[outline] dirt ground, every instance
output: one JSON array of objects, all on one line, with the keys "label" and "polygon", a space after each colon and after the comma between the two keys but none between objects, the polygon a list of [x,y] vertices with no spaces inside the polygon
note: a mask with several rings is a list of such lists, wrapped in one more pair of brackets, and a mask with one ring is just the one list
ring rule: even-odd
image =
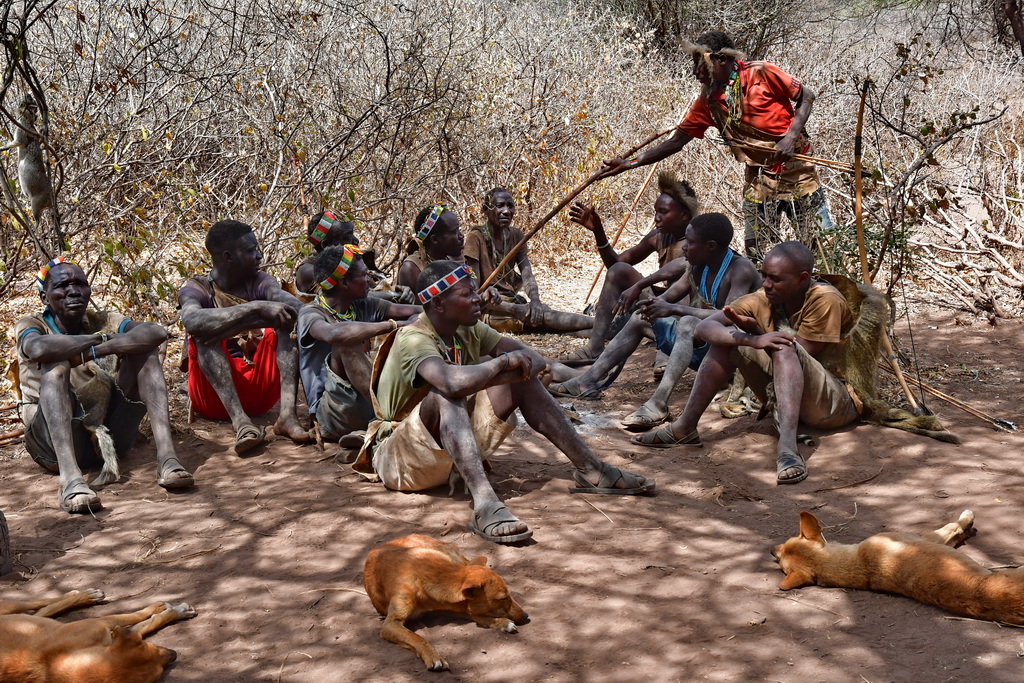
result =
[{"label": "dirt ground", "polygon": [[[56,507],[56,478],[43,472],[16,446],[0,450],[0,504],[10,524],[16,571],[0,579],[0,597],[51,596],[73,588],[100,587],[111,603],[74,613],[71,618],[135,609],[157,600],[186,601],[198,608],[198,618],[166,628],[152,638],[180,654],[166,681],[515,680],[1017,681],[1024,678],[1024,630],[961,619],[901,597],[814,587],[784,593],[776,588],[782,576],[768,549],[796,532],[798,510],[814,510],[832,542],[854,542],[883,529],[930,530],[974,509],[979,533],[964,549],[985,566],[1013,565],[1023,560],[1021,435],[1000,432],[933,399],[930,403],[964,442],[960,447],[868,424],[821,436],[817,448],[804,448],[812,474],[796,487],[775,485],[772,438],[765,423],[721,419],[712,407],[702,423],[703,450],[632,448],[616,423],[650,393],[652,349],[643,348],[602,401],[575,404],[586,420],[580,430],[603,458],[657,478],[657,496],[645,498],[568,495],[569,466],[542,438],[522,426],[504,444],[491,475],[498,493],[536,532],[531,545],[500,548],[465,531],[470,507],[466,495],[392,493],[357,478],[323,451],[278,440],[249,458],[233,455],[229,426],[202,420],[186,425],[179,391],[172,397],[179,454],[198,479],[195,490],[171,495],[156,486],[152,445],[140,443],[126,459],[124,480],[102,491],[105,509],[92,516],[69,516]],[[414,655],[378,638],[379,618],[362,590],[361,568],[369,548],[412,531],[446,538],[471,556],[485,553],[532,618],[516,635],[488,631],[457,618],[429,618],[419,629],[453,665],[450,673],[429,674]],[[935,313],[914,324],[925,380],[988,413],[1020,423],[1024,394],[1020,365],[1024,344],[1020,322],[958,324],[951,314]],[[692,375],[680,385],[673,402],[677,411],[684,403]]]}]

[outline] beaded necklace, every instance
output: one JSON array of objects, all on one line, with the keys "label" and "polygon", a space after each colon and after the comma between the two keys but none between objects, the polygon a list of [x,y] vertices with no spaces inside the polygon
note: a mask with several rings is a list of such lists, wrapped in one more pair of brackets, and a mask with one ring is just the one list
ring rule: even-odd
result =
[{"label": "beaded necklace", "polygon": [[339,321],[355,321],[357,312],[353,302],[344,313],[340,313],[333,308],[326,300],[322,292],[317,295],[316,301],[317,305],[330,313]]},{"label": "beaded necklace", "polygon": [[[434,339],[437,343],[438,349],[442,354],[446,363],[456,365],[462,365],[463,355],[463,349],[457,337],[453,337],[453,346],[449,346],[439,335]],[[450,354],[454,352],[454,357]]]},{"label": "beaded necklace", "polygon": [[735,64],[725,89],[725,100],[728,119],[735,123],[739,123],[742,115],[742,92],[741,81],[738,71],[738,66]]}]

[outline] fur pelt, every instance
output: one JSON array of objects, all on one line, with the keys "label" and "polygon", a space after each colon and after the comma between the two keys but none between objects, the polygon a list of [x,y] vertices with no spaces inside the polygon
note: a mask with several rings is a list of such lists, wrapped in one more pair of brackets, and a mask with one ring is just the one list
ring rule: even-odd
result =
[{"label": "fur pelt", "polygon": [[852,386],[864,405],[862,419],[867,422],[898,429],[952,443],[960,443],[959,438],[945,429],[937,417],[928,415],[916,416],[907,411],[891,407],[877,396],[877,362],[888,316],[888,304],[880,292],[871,286],[857,283],[841,275],[823,275],[819,276],[840,291],[847,301],[855,322],[847,336],[845,344],[837,345],[821,359],[824,366],[835,375],[844,379]]},{"label": "fur pelt", "polygon": [[113,374],[116,370],[116,356],[107,356],[86,364],[85,368],[92,376],[88,382],[76,388],[75,392],[84,411],[83,426],[90,432],[95,450],[101,457],[103,464],[101,472],[90,482],[90,486],[98,488],[117,481],[121,476],[114,441],[107,427],[103,424],[109,409],[115,383]]}]

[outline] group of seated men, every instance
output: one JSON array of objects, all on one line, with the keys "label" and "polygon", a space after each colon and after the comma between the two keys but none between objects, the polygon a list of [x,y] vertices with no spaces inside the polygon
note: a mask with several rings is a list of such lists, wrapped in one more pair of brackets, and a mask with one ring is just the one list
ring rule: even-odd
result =
[{"label": "group of seated men", "polygon": [[[516,425],[516,409],[574,465],[572,493],[637,494],[653,492],[654,482],[601,461],[582,440],[552,395],[589,396],[613,380],[643,337],[652,335],[669,360],[657,393],[625,421],[632,428],[649,429],[668,419],[668,395],[687,366],[698,371],[686,408],[673,424],[632,438],[635,444],[654,447],[701,446],[696,421],[738,368],[759,400],[772,407],[779,432],[778,483],[796,483],[808,475],[796,448],[797,420],[828,428],[853,422],[859,412],[845,385],[815,361],[826,346],[840,341],[852,322],[843,296],[812,277],[813,257],[805,245],[787,241],[769,252],[760,271],[729,248],[733,226],[723,214],[701,214],[690,186],[667,175],[660,179],[653,231],[634,247],[618,254],[609,244],[595,210],[582,204],[572,206],[571,219],[593,231],[609,273],[594,317],[555,311],[541,302],[525,248],[494,279],[498,286],[481,294],[478,289],[523,235],[511,225],[514,208],[509,191],[498,188],[484,198],[487,223],[463,237],[456,214],[442,204],[426,207],[416,218],[414,240],[391,292],[375,292],[352,225],[328,211],[312,218],[308,236],[317,252],[295,275],[306,305],[260,268],[262,254],[251,226],[231,219],[214,224],[206,236],[211,272],[186,280],[179,293],[180,318],[187,333],[188,392],[193,410],[204,417],[231,421],[238,455],[258,447],[268,436],[252,419],[280,405],[273,431],[301,445],[314,438],[297,417],[297,386],[301,378],[310,415],[323,438],[359,452],[354,467],[395,490],[418,491],[462,480],[473,499],[468,529],[493,542],[518,542],[533,532],[504,506],[487,480],[487,461]],[[60,475],[59,504],[67,513],[87,512],[101,508],[99,497],[82,476],[82,466],[125,450],[134,441],[141,418],[148,413],[157,450],[157,484],[168,489],[189,488],[195,481],[174,454],[159,349],[168,336],[161,326],[89,309],[91,290],[83,269],[62,257],[41,269],[38,282],[45,310],[18,322],[16,332],[27,448],[35,461]],[[501,331],[556,330],[590,335],[587,347],[568,361],[594,364],[584,371],[549,361]],[[657,252],[661,269],[643,278],[632,265]],[[669,286],[653,299],[643,293],[662,281]],[[385,337],[374,360],[368,351],[374,337]],[[539,379],[547,368],[557,381],[546,389]],[[613,336],[617,315],[626,322]],[[419,305],[403,303],[413,291]],[[529,298],[518,302],[520,286]]]}]

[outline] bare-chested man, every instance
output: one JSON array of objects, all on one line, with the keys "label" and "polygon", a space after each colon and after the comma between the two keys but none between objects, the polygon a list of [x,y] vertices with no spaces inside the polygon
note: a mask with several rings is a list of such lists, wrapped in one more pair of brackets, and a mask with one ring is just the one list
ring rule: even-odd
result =
[{"label": "bare-chested man", "polygon": [[[193,486],[193,478],[176,457],[168,415],[166,386],[158,349],[167,338],[167,331],[157,323],[133,321],[113,311],[89,311],[91,287],[81,267],[62,257],[49,262],[39,273],[38,283],[45,308],[42,313],[20,319],[15,332],[22,399],[18,410],[26,426],[25,445],[32,458],[44,468],[60,474],[59,507],[67,513],[84,513],[102,508],[100,499],[85,481],[80,467],[103,455],[104,471],[93,485],[112,482],[116,475],[103,481],[110,468],[106,461],[123,453],[134,443],[141,419],[148,413],[157,451],[157,483],[168,490]],[[96,454],[88,431],[92,432],[101,453]]]},{"label": "bare-chested man", "polygon": [[[189,363],[188,393],[194,409],[199,414],[210,419],[230,419],[235,430],[234,451],[241,455],[265,442],[266,432],[252,423],[249,416],[261,415],[280,403],[279,415],[274,427],[275,433],[287,436],[297,443],[306,443],[312,438],[296,418],[298,363],[296,347],[291,337],[301,305],[298,299],[282,290],[277,280],[260,268],[262,257],[252,226],[233,220],[224,220],[214,224],[208,232],[205,243],[214,267],[209,274],[187,280],[179,292],[180,319],[189,335],[188,349]],[[249,332],[240,342],[234,337]]]},{"label": "bare-chested man", "polygon": [[665,281],[674,282],[686,272],[686,261],[671,264],[683,255],[682,244],[687,224],[701,211],[694,192],[687,182],[678,180],[670,174],[664,173],[659,176],[659,195],[654,205],[655,228],[636,245],[620,253],[616,252],[609,242],[599,215],[592,208],[580,203],[574,203],[570,208],[570,219],[594,233],[599,253],[607,269],[603,287],[596,306],[593,327],[588,344],[561,361],[569,365],[585,365],[593,363],[605,348],[614,315],[630,313],[635,300],[628,302],[622,298],[624,292],[643,278],[634,266],[653,254],[657,255],[661,275]]},{"label": "bare-chested man", "polygon": [[389,489],[418,491],[449,483],[454,468],[468,486],[474,504],[469,529],[489,541],[507,543],[528,539],[533,532],[507,509],[489,483],[483,463],[514,429],[514,412],[518,407],[528,424],[546,437],[575,466],[573,492],[601,494],[644,494],[654,490],[654,482],[601,461],[584,442],[537,378],[547,363],[534,350],[480,323],[482,301],[471,270],[464,264],[441,260],[430,264],[421,272],[418,289],[425,311],[415,322],[400,330],[383,345],[376,360],[372,386],[380,412],[368,431],[356,468],[375,472]]}]

